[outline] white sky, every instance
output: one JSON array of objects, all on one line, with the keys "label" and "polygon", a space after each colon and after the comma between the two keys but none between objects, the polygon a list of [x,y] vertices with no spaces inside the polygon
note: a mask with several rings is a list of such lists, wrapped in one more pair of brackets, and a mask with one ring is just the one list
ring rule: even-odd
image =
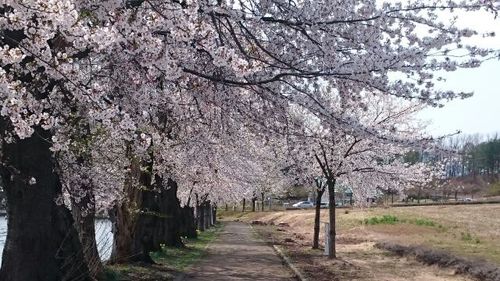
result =
[{"label": "white sky", "polygon": [[[476,133],[487,134],[500,132],[500,60],[496,59],[485,62],[481,67],[473,69],[462,69],[458,71],[444,74],[446,81],[439,85],[440,88],[469,92],[474,92],[474,96],[464,100],[454,100],[446,104],[444,108],[435,108],[427,109],[419,115],[420,117],[431,122],[429,130],[433,135],[440,135],[454,132],[460,130],[465,134],[472,134]],[[484,39],[479,37],[469,41],[484,47],[500,49],[500,16],[495,20],[492,15],[486,14],[473,13],[465,16],[461,22],[459,22],[460,26],[466,26],[477,30],[481,32],[494,31],[497,36],[493,38]]]},{"label": "white sky", "polygon": [[454,100],[448,103],[442,108],[432,108],[424,110],[420,115],[422,119],[431,121],[429,128],[431,133],[435,135],[440,135],[450,133],[459,130],[466,134],[480,133],[485,134],[500,132],[500,60],[485,62],[480,68],[472,69],[463,69],[447,75],[446,88],[464,91],[474,91],[474,96],[470,98],[462,100]]}]

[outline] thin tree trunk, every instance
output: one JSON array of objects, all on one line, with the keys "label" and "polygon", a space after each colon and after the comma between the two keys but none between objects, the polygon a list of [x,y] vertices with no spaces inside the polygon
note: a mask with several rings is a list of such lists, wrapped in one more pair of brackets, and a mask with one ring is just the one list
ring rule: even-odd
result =
[{"label": "thin tree trunk", "polygon": [[250,211],[255,212],[256,210],[256,203],[257,199],[256,197],[252,197],[252,201],[251,199],[252,205],[252,210]]},{"label": "thin tree trunk", "polygon": [[265,195],[263,191],[261,194],[262,204],[261,209],[262,213],[264,211],[264,207]]},{"label": "thin tree trunk", "polygon": [[[31,137],[11,143],[2,142],[2,148],[0,172],[3,180],[3,186],[7,200],[7,214],[8,226],[5,246],[3,251],[2,264],[0,271],[0,281],[15,281],[34,280],[38,281],[91,280],[81,244],[70,211],[63,205],[56,205],[56,199],[62,195],[62,187],[59,177],[55,172],[55,165],[50,147],[50,143],[46,141],[51,139],[50,133],[37,127]],[[0,131],[5,131],[5,120],[0,120]]]},{"label": "thin tree trunk", "polygon": [[246,205],[245,207],[246,203],[246,199],[244,197],[243,200],[242,212],[245,212],[245,209]]},{"label": "thin tree trunk", "polygon": [[319,188],[317,191],[316,201],[315,212],[314,230],[313,239],[313,249],[318,249],[319,247],[319,242],[320,222],[321,203],[321,199],[324,192],[324,189],[320,190]]},{"label": "thin tree trunk", "polygon": [[329,219],[330,229],[329,234],[330,238],[329,249],[329,255],[328,257],[332,259],[337,257],[336,256],[336,220],[335,213],[336,215],[335,194],[335,189],[336,179],[334,178],[329,178],[327,181],[329,196]]},{"label": "thin tree trunk", "polygon": [[212,204],[210,204],[209,207],[209,216],[210,220],[209,221],[209,225],[212,226],[214,225],[214,216],[213,218],[214,212],[214,208]]},{"label": "thin tree trunk", "polygon": [[210,203],[209,201],[205,201],[203,205],[204,213],[204,229],[209,229],[210,227]]},{"label": "thin tree trunk", "polygon": [[217,222],[217,205],[214,205],[212,211],[213,209],[213,217],[212,215],[213,219],[213,224],[214,226]]},{"label": "thin tree trunk", "polygon": [[204,221],[205,217],[204,210],[204,206],[205,205],[201,204],[196,207],[197,214],[197,218],[198,230],[203,231],[205,231],[205,225]]}]

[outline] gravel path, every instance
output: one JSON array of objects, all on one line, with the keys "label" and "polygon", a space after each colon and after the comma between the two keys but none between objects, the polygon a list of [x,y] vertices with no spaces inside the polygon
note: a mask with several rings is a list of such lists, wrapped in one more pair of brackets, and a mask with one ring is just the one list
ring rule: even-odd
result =
[{"label": "gravel path", "polygon": [[283,265],[281,260],[276,254],[272,248],[265,244],[262,240],[258,239],[249,225],[239,222],[226,222],[224,229],[214,243],[209,246],[209,253],[202,261],[193,267],[191,271],[187,274],[184,280],[195,281],[223,281],[240,280],[285,281],[296,280],[290,270]]}]

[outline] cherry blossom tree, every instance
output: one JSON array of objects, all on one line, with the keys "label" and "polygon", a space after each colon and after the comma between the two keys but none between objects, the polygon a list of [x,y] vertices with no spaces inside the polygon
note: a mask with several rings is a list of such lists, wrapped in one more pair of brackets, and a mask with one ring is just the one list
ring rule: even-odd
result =
[{"label": "cherry blossom tree", "polygon": [[301,137],[292,139],[290,152],[295,155],[292,159],[306,161],[305,163],[294,162],[303,171],[303,175],[310,178],[316,175],[317,199],[313,246],[318,247],[320,209],[321,197],[326,190],[329,198],[330,233],[329,252],[330,257],[335,257],[335,212],[336,200],[335,196],[336,188],[340,182],[350,186],[358,202],[364,201],[369,193],[381,188],[389,188],[393,190],[401,190],[405,182],[425,182],[429,179],[424,174],[427,168],[422,164],[409,165],[403,161],[403,154],[417,145],[424,147],[432,144],[432,139],[425,136],[425,132],[415,118],[415,114],[424,107],[414,103],[402,103],[397,99],[367,92],[363,100],[365,104],[360,107],[358,103],[346,98],[340,92],[332,95],[330,106],[335,107],[340,116],[339,120],[351,120],[362,125],[370,130],[364,131],[345,130],[342,125],[336,126],[322,123],[320,119],[315,118],[306,112],[292,112],[292,117]]},{"label": "cherry blossom tree", "polygon": [[[487,10],[496,11],[499,1],[429,1],[402,3],[355,2],[338,0],[326,2],[308,1],[144,1],[138,0],[110,1],[67,0],[63,1],[5,0],[0,3],[0,88],[2,149],[1,172],[7,196],[9,219],[8,247],[4,250],[0,275],[1,280],[31,280],[33,276],[46,276],[46,280],[79,279],[89,279],[77,233],[67,209],[54,201],[62,195],[62,181],[71,182],[58,168],[58,162],[77,157],[79,153],[56,158],[53,153],[76,146],[81,139],[70,134],[75,115],[82,120],[77,123],[90,129],[104,127],[120,143],[125,142],[125,159],[130,165],[125,175],[124,196],[134,200],[130,190],[138,180],[149,185],[170,166],[155,160],[156,139],[183,140],[175,131],[176,125],[185,126],[180,118],[188,116],[195,122],[226,119],[216,128],[221,129],[228,121],[261,128],[263,132],[283,130],[287,127],[286,113],[290,106],[305,108],[320,120],[329,131],[340,126],[348,131],[365,132],[386,137],[389,132],[376,132],[359,120],[347,119],[328,106],[328,97],[315,89],[326,84],[362,104],[366,93],[374,92],[432,104],[470,94],[434,90],[435,70],[453,71],[462,67],[478,67],[482,61],[496,56],[495,51],[467,45],[461,40],[478,34],[473,30],[455,27],[452,22],[440,22],[439,15],[443,12]],[[96,158],[90,157],[80,164],[84,167]],[[149,175],[140,172],[142,166],[149,166]],[[214,113],[205,118],[192,118],[207,112]],[[25,211],[31,208],[38,210],[36,217]],[[225,115],[231,118],[213,119],[217,115]],[[55,255],[61,248],[64,255]],[[35,250],[38,256],[29,256]],[[67,266],[70,255],[72,263]]]}]

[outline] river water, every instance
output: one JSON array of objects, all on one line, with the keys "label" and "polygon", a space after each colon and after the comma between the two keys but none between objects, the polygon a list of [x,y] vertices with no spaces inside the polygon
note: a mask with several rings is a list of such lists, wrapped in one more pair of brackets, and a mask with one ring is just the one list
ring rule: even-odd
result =
[{"label": "river water", "polygon": [[[96,238],[99,254],[102,260],[108,260],[110,256],[113,242],[113,236],[111,230],[111,221],[103,219],[95,220],[96,234]],[[4,216],[0,216],[0,254],[3,250],[7,233],[7,218]],[[1,262],[1,254],[0,256],[0,264]]]}]

